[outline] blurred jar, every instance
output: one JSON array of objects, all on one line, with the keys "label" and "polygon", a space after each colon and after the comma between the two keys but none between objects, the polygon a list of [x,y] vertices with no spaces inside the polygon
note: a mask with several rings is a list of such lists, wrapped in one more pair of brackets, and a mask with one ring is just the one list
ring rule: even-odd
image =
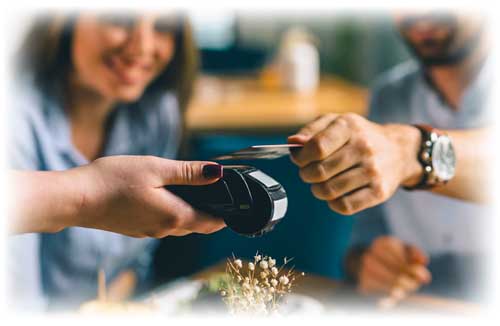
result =
[{"label": "blurred jar", "polygon": [[302,28],[291,28],[285,35],[281,44],[278,57],[278,63],[282,84],[286,89],[302,93],[310,93],[315,91],[318,87],[320,75],[319,68],[319,54],[315,42],[315,37]]}]

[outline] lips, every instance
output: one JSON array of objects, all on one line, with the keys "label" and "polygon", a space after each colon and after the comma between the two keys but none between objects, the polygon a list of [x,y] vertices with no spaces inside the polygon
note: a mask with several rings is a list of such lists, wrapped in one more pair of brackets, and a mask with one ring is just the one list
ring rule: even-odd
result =
[{"label": "lips", "polygon": [[105,63],[107,67],[112,73],[120,83],[127,85],[136,85],[142,83],[146,81],[150,73],[151,69],[151,65],[146,63],[135,61],[130,62],[118,55],[111,55],[105,59]]}]

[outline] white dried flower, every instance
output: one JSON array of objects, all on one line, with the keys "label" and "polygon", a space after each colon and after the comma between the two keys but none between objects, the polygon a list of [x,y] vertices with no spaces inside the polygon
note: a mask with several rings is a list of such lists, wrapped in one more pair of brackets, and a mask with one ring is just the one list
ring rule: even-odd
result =
[{"label": "white dried flower", "polygon": [[[276,265],[276,260],[268,256],[262,255],[257,252],[254,257],[254,261],[247,263],[248,271],[243,274],[243,260],[234,258],[228,261],[227,272],[232,278],[233,282],[226,287],[218,290],[224,302],[228,305],[230,313],[255,313],[261,315],[271,314],[277,311],[282,302],[283,296],[291,292],[291,288],[295,283],[295,278],[296,274],[292,270],[288,272],[282,273],[280,267]],[[291,259],[285,258],[283,262],[288,263]],[[256,276],[254,271],[258,271]],[[279,275],[284,274],[285,276]]]},{"label": "white dried flower", "polygon": [[290,282],[289,281],[288,277],[284,276],[282,276],[279,278],[279,282],[282,284],[286,285]]}]

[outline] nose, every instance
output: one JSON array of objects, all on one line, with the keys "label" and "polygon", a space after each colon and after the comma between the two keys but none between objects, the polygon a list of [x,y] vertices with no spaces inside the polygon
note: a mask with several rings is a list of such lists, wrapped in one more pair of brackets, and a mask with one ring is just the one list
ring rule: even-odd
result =
[{"label": "nose", "polygon": [[125,53],[131,58],[135,58],[147,56],[152,54],[154,50],[154,25],[152,22],[145,20],[138,20],[130,32],[130,36],[127,43],[125,47]]}]

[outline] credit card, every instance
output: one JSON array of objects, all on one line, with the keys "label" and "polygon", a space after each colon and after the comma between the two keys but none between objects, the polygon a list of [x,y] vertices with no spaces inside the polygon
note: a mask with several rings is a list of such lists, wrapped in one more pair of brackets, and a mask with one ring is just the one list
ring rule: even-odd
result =
[{"label": "credit card", "polygon": [[241,160],[264,159],[276,159],[290,154],[290,148],[300,148],[304,146],[301,144],[277,144],[275,145],[256,145],[233,152],[212,158],[212,160]]}]

